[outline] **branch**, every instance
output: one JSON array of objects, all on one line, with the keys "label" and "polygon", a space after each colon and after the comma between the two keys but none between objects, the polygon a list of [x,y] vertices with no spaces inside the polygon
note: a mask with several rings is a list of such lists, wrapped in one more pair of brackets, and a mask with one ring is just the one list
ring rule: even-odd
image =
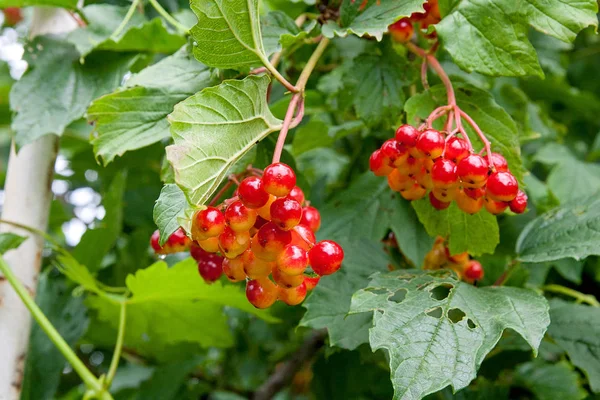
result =
[{"label": "branch", "polygon": [[289,384],[294,376],[308,360],[312,359],[324,344],[327,333],[325,329],[314,331],[305,341],[297,351],[293,354],[291,358],[280,367],[276,369],[263,385],[261,385],[255,393],[253,399],[256,400],[265,400],[272,399],[274,395]]},{"label": "branch", "polygon": [[578,291],[560,285],[554,284],[550,284],[542,287],[541,289],[545,291],[550,292],[562,294],[576,299],[578,303],[586,303],[594,307],[600,307],[600,302],[592,295],[587,295]]},{"label": "branch", "polygon": [[281,156],[282,152],[288,132],[291,126],[294,117],[294,113],[296,109],[299,102],[303,102],[302,95],[301,93],[295,93],[292,97],[290,102],[284,119],[283,124],[278,137],[273,156],[272,163],[276,163],[280,161]]}]

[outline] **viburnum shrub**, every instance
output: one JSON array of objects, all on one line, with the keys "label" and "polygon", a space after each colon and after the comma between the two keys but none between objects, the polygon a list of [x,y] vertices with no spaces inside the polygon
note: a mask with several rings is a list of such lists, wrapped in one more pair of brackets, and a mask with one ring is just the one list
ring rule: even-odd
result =
[{"label": "viburnum shrub", "polygon": [[0,146],[8,161],[0,177],[5,183],[0,199],[0,399],[162,399],[317,399],[417,399],[432,398],[578,400],[600,396],[600,165],[597,0],[188,0],[77,1],[73,0],[0,0],[0,131],[6,135]]}]

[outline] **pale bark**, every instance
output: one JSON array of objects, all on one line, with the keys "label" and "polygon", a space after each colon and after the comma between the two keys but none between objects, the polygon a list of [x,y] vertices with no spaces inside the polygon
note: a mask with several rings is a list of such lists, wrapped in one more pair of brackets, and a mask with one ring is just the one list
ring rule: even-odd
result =
[{"label": "pale bark", "polygon": [[[19,223],[43,231],[47,230],[48,216],[52,197],[51,186],[54,167],[58,149],[58,137],[54,135],[47,135],[25,146],[16,155],[13,144],[9,160],[5,188],[5,198],[2,213],[2,219]],[[28,344],[31,322],[31,315],[5,279],[0,276],[0,400],[18,400],[21,392],[24,365]],[[18,249],[7,252],[4,258],[15,274],[28,289],[31,295],[34,295],[40,268],[43,245],[43,239],[3,223],[0,227],[1,232],[13,232],[30,237]],[[64,10],[57,8],[35,8],[30,34],[34,36],[49,33],[63,33],[75,29],[77,25],[73,18]]]}]

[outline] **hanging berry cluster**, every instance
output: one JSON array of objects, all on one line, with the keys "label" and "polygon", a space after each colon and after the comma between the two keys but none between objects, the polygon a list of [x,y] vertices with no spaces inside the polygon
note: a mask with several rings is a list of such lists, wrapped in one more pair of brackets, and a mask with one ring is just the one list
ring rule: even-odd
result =
[{"label": "hanging berry cluster", "polygon": [[484,277],[484,271],[480,262],[469,258],[469,254],[465,252],[451,256],[449,249],[446,245],[444,238],[438,237],[435,241],[431,251],[425,257],[423,269],[428,270],[435,270],[443,268],[447,268],[451,269],[457,274],[459,278],[469,283],[473,283],[480,280]]},{"label": "hanging berry cluster", "polygon": [[[180,249],[185,240],[193,258],[197,261],[200,275],[208,282],[214,282],[224,273],[231,282],[246,281],[246,295],[250,303],[259,308],[268,308],[278,299],[289,305],[296,305],[302,302],[309,291],[315,287],[321,276],[333,274],[341,267],[344,254],[342,248],[336,242],[328,240],[316,242],[315,232],[320,228],[320,215],[317,209],[306,203],[304,193],[296,184],[296,176],[291,167],[282,163],[273,163],[262,172],[252,169],[254,175],[247,177],[240,182],[233,198],[225,200],[219,207],[209,206],[197,211],[193,216],[191,228],[191,240],[179,238],[183,233],[179,230],[168,239],[164,249],[159,247],[157,232],[152,239],[152,246],[159,255],[173,248]],[[307,273],[308,265],[315,274]]]},{"label": "hanging berry cluster", "polygon": [[[414,13],[409,17],[401,19],[390,25],[389,25],[388,29],[391,36],[396,42],[404,43],[408,41],[412,38],[414,31],[414,25],[415,23],[418,29],[426,31],[430,25],[434,25],[441,21],[441,17],[439,9],[438,0],[430,0],[423,4],[424,9],[424,13]],[[428,38],[434,38],[438,35],[434,32],[424,35]]]}]

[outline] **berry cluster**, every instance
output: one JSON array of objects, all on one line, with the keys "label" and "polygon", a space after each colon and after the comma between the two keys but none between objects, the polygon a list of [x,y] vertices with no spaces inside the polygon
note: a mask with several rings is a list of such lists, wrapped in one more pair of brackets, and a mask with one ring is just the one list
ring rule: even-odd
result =
[{"label": "berry cluster", "polygon": [[457,274],[460,279],[470,283],[481,280],[484,276],[484,271],[480,262],[469,258],[469,254],[465,252],[451,256],[443,238],[438,237],[434,243],[431,251],[426,255],[423,268],[426,270],[435,270],[443,268],[450,268]]},{"label": "berry cluster", "polygon": [[156,254],[160,255],[164,255],[182,252],[189,250],[192,243],[191,241],[182,228],[178,228],[167,240],[166,242],[162,247],[159,243],[159,232],[160,231],[156,230],[151,237],[150,243],[152,248]]},{"label": "berry cluster", "polygon": [[[388,28],[390,34],[395,41],[402,43],[406,43],[412,38],[414,31],[414,24],[417,24],[417,27],[422,30],[427,30],[430,25],[437,24],[441,19],[438,2],[438,0],[428,0],[423,6],[426,12],[422,13],[414,13],[409,17],[401,19],[390,25]],[[436,38],[436,33],[434,32],[425,36],[429,38]]]},{"label": "berry cluster", "polygon": [[[303,301],[308,291],[315,287],[321,276],[332,274],[340,268],[344,254],[342,249],[336,242],[328,240],[316,242],[315,232],[320,228],[321,218],[317,209],[306,204],[304,193],[296,184],[295,172],[287,165],[279,162],[268,166],[260,176],[256,173],[243,179],[231,199],[226,200],[218,207],[208,206],[197,211],[193,216],[191,228],[191,255],[197,261],[200,275],[208,282],[214,282],[224,273],[231,282],[246,281],[246,295],[251,304],[258,308],[269,308],[278,299],[289,305],[297,305]],[[314,274],[306,274],[309,264]],[[172,247],[170,237],[165,247]],[[158,254],[166,254],[159,247]]]},{"label": "berry cluster", "polygon": [[527,205],[527,195],[519,189],[517,180],[509,171],[506,159],[498,153],[491,153],[491,166],[487,158],[473,153],[469,142],[455,136],[447,137],[435,129],[427,129],[420,131],[409,125],[402,125],[397,129],[395,138],[388,140],[377,150],[373,152],[370,158],[370,169],[378,176],[386,176],[391,189],[398,192],[407,200],[418,200],[429,194],[429,200],[436,209],[441,210],[448,208],[453,199],[461,210],[473,215],[484,207],[492,214],[502,213],[507,208],[516,213],[523,213]]}]

